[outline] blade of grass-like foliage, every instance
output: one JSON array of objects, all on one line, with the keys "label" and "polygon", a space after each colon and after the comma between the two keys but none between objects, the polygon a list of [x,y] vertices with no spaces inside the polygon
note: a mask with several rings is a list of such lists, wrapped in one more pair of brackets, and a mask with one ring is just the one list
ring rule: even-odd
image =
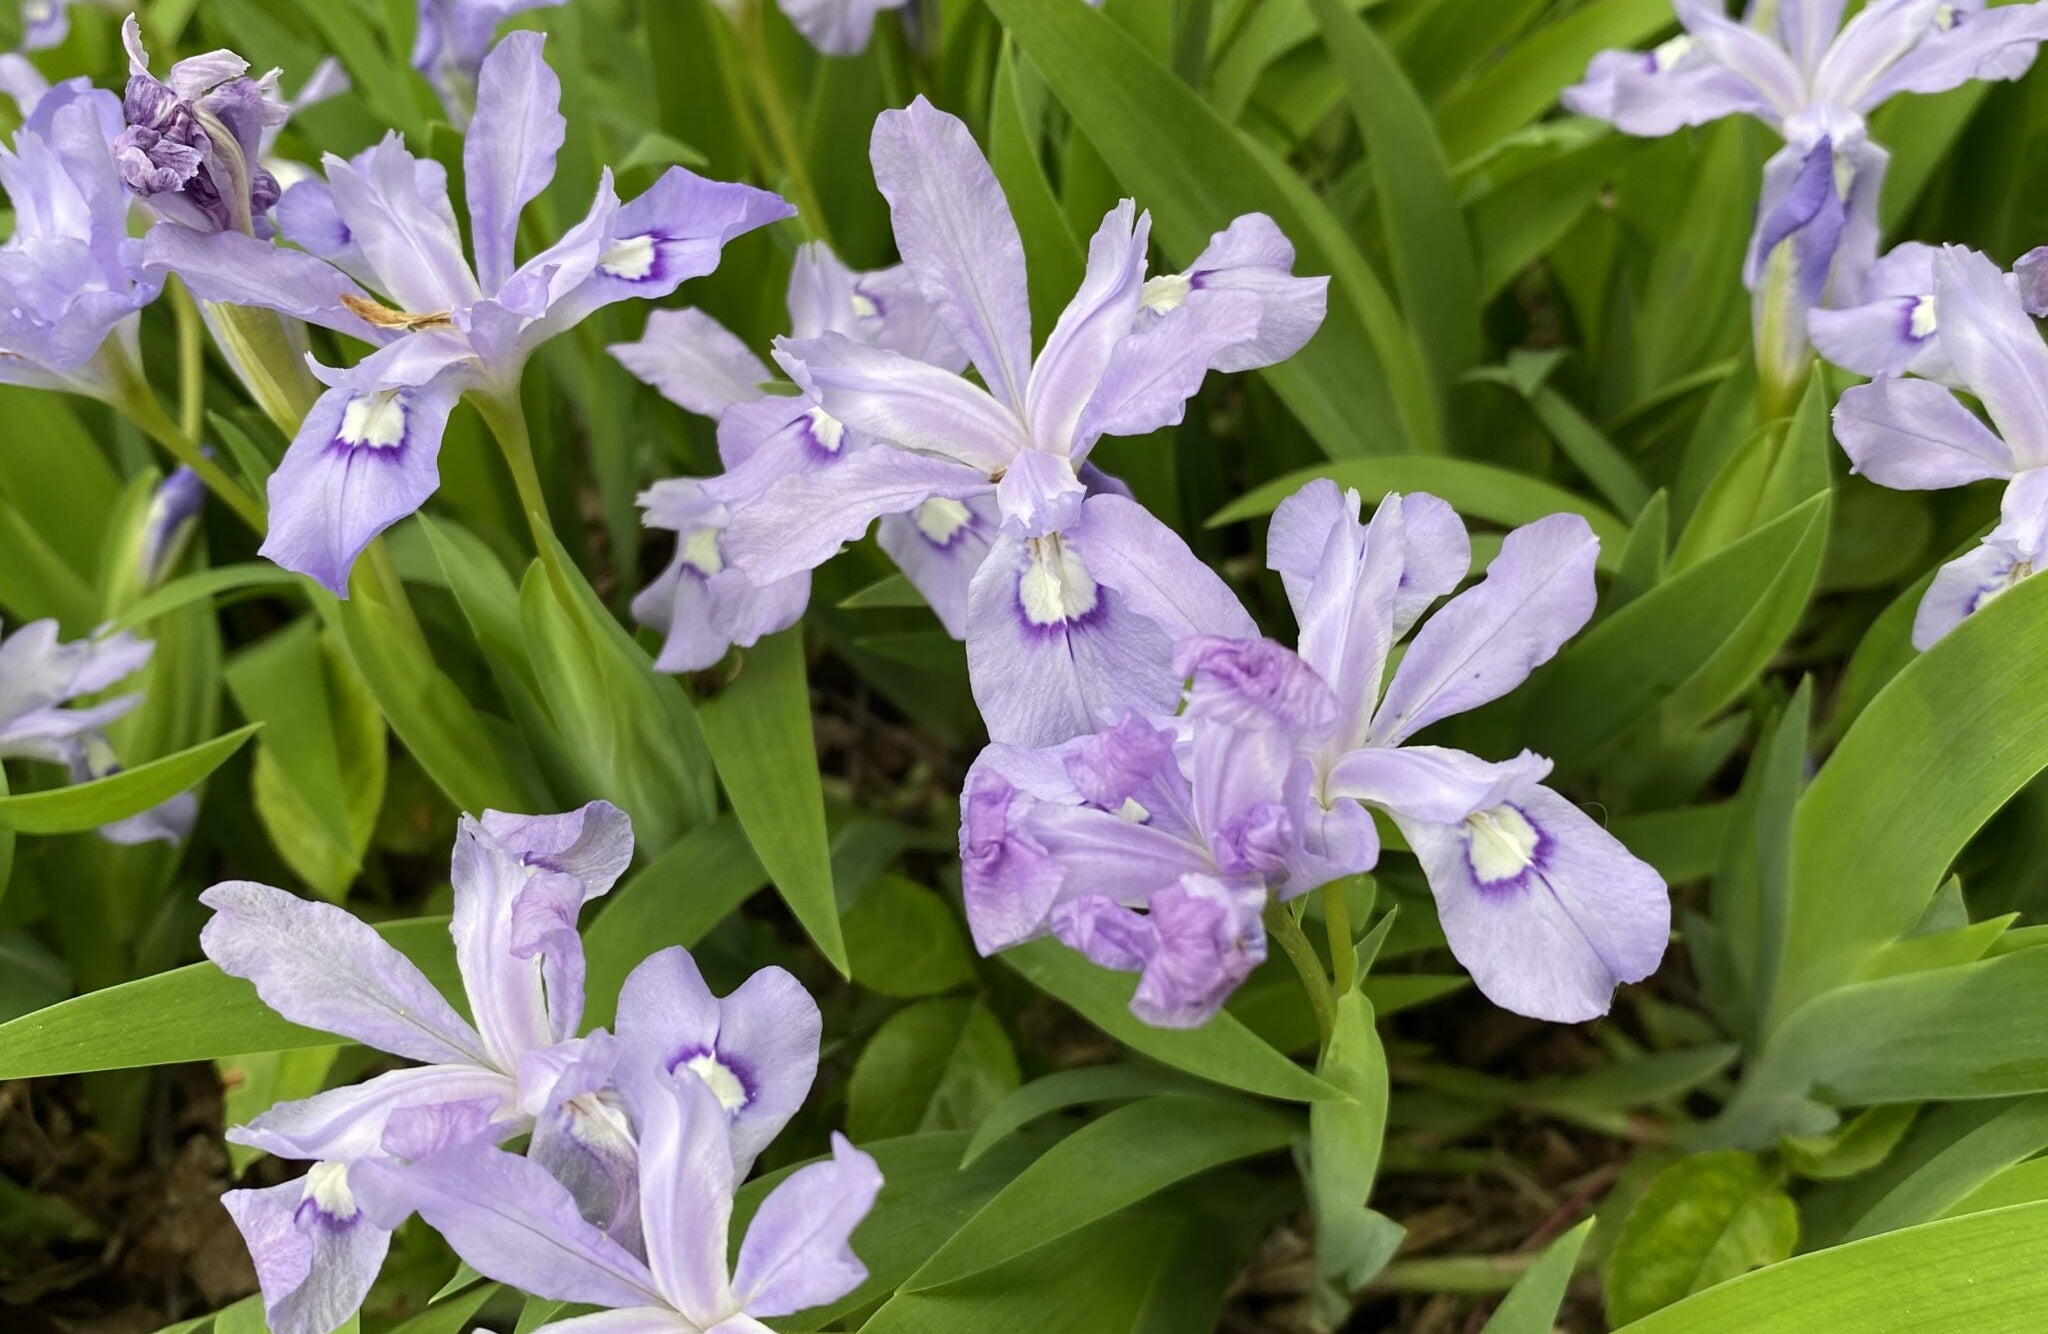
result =
[{"label": "blade of grass-like foliage", "polygon": [[1180,1095],[1163,1095],[1113,1110],[1051,1148],[1014,1179],[928,1259],[903,1285],[905,1292],[931,1289],[990,1269],[1213,1167],[1284,1148],[1300,1128],[1297,1121],[1250,1103]]},{"label": "blade of grass-like foliage", "polygon": [[1480,357],[1480,297],[1472,244],[1434,124],[1401,65],[1372,27],[1337,0],[1310,0],[1332,62],[1341,76],[1368,156],[1379,215],[1402,308],[1417,337],[1439,394]]},{"label": "blade of grass-like foliage", "polygon": [[998,957],[1041,989],[1068,1004],[1108,1034],[1149,1058],[1207,1080],[1263,1096],[1290,1101],[1311,1101],[1345,1096],[1258,1038],[1230,1013],[1221,1013],[1199,1029],[1171,1030],[1147,1026],[1127,1009],[1137,981],[1133,975],[1108,972],[1055,941],[1041,940],[1005,952]]},{"label": "blade of grass-like foliage", "polygon": [[1102,1102],[1121,1102],[1163,1093],[1196,1089],[1198,1085],[1173,1073],[1143,1065],[1119,1064],[1055,1071],[1015,1090],[998,1105],[974,1132],[973,1138],[964,1152],[961,1165],[965,1167],[1006,1137],[1038,1118],[1068,1108]]},{"label": "blade of grass-like foliage", "polygon": [[1483,1328],[1482,1334],[1551,1334],[1579,1257],[1596,1222],[1589,1218],[1550,1244],[1513,1287]]},{"label": "blade of grass-like foliage", "polygon": [[1590,59],[1601,50],[1634,46],[1675,24],[1670,0],[1590,0],[1516,43],[1498,62],[1465,85],[1439,109],[1437,121],[1448,159],[1460,165],[1551,109],[1562,89],[1582,79]]},{"label": "blade of grass-like foliage", "polygon": [[2048,1270],[2037,1262],[2043,1246],[2048,1246],[2048,1202],[1980,1213],[1903,1230],[1795,1258],[1699,1293],[1618,1330],[1616,1334],[1808,1334],[1817,1330],[1853,1330],[1860,1334],[1926,1334],[1934,1312],[1940,1328],[1983,1334],[2032,1334],[2048,1304]]},{"label": "blade of grass-like foliage", "polygon": [[1870,952],[1912,927],[1963,845],[2011,796],[2048,766],[2048,693],[2038,688],[2039,665],[2048,658],[2048,581],[2026,580],[1976,613],[1892,678],[1858,717],[1800,801],[1796,822],[1786,944],[1769,1004],[1772,1026],[1816,994],[1852,976]]},{"label": "blade of grass-like foliage", "polygon": [[1501,466],[1466,459],[1399,457],[1350,460],[1304,469],[1261,484],[1214,514],[1206,523],[1211,528],[1273,513],[1278,504],[1310,481],[1327,476],[1341,487],[1357,488],[1369,507],[1391,492],[1428,492],[1442,499],[1466,516],[1509,526],[1527,523],[1552,513],[1569,512],[1584,516],[1601,542],[1601,569],[1611,569],[1627,542],[1628,526],[1600,505],[1553,484]]},{"label": "blade of grass-like foliage", "polygon": [[1110,19],[1085,5],[1046,5],[1035,0],[990,0],[991,7],[1122,184],[1155,216],[1155,237],[1175,264],[1187,263],[1239,213],[1268,212],[1297,248],[1297,272],[1334,275],[1331,310],[1321,332],[1295,357],[1262,373],[1331,455],[1440,448],[1440,431],[1419,352],[1363,259],[1327,210],[1292,172],[1261,156],[1186,85]]},{"label": "blade of grass-like foliage", "polygon": [[826,957],[844,976],[850,972],[832,881],[829,846],[811,720],[801,627],[765,638],[747,651],[735,678],[719,695],[699,705],[699,716],[719,774],[736,815],[779,893]]},{"label": "blade of grass-like foliage", "polygon": [[141,813],[187,791],[206,778],[262,726],[254,722],[235,731],[168,756],[119,771],[105,778],[48,790],[0,796],[0,829],[29,834],[58,834],[82,832]]}]

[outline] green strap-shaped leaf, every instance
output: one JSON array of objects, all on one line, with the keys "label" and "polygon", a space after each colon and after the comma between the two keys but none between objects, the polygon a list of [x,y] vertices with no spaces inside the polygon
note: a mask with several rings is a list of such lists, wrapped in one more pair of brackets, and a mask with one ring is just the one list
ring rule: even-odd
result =
[{"label": "green strap-shaped leaf", "polygon": [[1381,223],[1402,308],[1417,337],[1439,393],[1446,391],[1455,377],[1478,362],[1480,354],[1480,300],[1474,252],[1444,153],[1429,113],[1400,64],[1374,29],[1339,0],[1310,0],[1332,63],[1342,78],[1367,154]]},{"label": "green strap-shaped leaf", "polygon": [[967,1222],[902,1286],[906,1292],[930,1289],[983,1271],[1044,1245],[1184,1180],[1221,1165],[1283,1148],[1299,1130],[1299,1122],[1254,1104],[1182,1095],[1164,1095],[1113,1110],[1049,1149]]},{"label": "green strap-shaped leaf", "polygon": [[1037,940],[997,956],[1043,991],[1063,1001],[1118,1041],[1150,1058],[1210,1081],[1266,1097],[1302,1102],[1345,1096],[1254,1035],[1229,1012],[1220,1013],[1200,1028],[1189,1030],[1160,1029],[1138,1020],[1128,1009],[1137,981],[1135,975],[1106,971],[1057,941]]},{"label": "green strap-shaped leaf", "polygon": [[1738,1150],[1689,1155],[1658,1174],[1629,1213],[1606,1266],[1606,1306],[1610,1322],[1622,1324],[1756,1268],[1779,1261],[1791,1255],[1798,1236],[1798,1212],[1790,1199],[1754,1157]]},{"label": "green strap-shaped leaf", "polygon": [[1463,515],[1505,525],[1520,525],[1559,511],[1584,516],[1601,542],[1601,569],[1612,569],[1627,543],[1629,527],[1601,505],[1562,488],[1504,467],[1465,459],[1406,456],[1348,460],[1300,470],[1257,486],[1213,515],[1206,524],[1212,528],[1272,513],[1282,501],[1313,479],[1328,477],[1342,487],[1358,489],[1369,507],[1390,492],[1427,492],[1440,497]]},{"label": "green strap-shaped leaf", "polygon": [[1046,4],[1040,0],[989,0],[989,7],[1038,69],[1124,188],[1154,214],[1154,236],[1175,265],[1189,263],[1235,216],[1254,211],[1268,213],[1297,248],[1297,273],[1333,275],[1334,298],[1322,330],[1299,354],[1262,373],[1329,454],[1342,455],[1410,449],[1440,451],[1441,431],[1420,354],[1373,272],[1325,205],[1276,159],[1261,155],[1187,85],[1111,19],[1087,5]]},{"label": "green strap-shaped leaf", "polygon": [[827,830],[813,734],[801,627],[765,638],[747,651],[736,677],[719,695],[698,705],[702,727],[735,814],[781,896],[820,949],[843,976],[850,972],[833,886]]},{"label": "green strap-shaped leaf", "polygon": [[117,623],[127,628],[138,628],[161,616],[196,602],[213,600],[227,594],[309,586],[303,576],[264,561],[255,561],[196,571],[172,580],[139,599],[122,613]]},{"label": "green strap-shaped leaf", "polygon": [[0,828],[20,833],[46,835],[82,832],[141,813],[189,790],[206,778],[262,726],[252,723],[218,738],[96,780],[48,790],[0,797]]},{"label": "green strap-shaped leaf", "polygon": [[1511,1289],[1482,1330],[1482,1334],[1551,1334],[1579,1257],[1596,1222],[1589,1218],[1550,1244]]},{"label": "green strap-shaped leaf", "polygon": [[998,1142],[1038,1118],[1069,1108],[1101,1102],[1122,1102],[1163,1093],[1192,1091],[1200,1086],[1179,1075],[1142,1065],[1117,1064],[1058,1071],[1040,1078],[1014,1091],[981,1122],[963,1156],[962,1167],[972,1163]]},{"label": "green strap-shaped leaf", "polygon": [[1964,844],[2016,792],[2048,766],[2048,692],[2039,687],[2040,664],[2048,659],[2048,580],[2026,580],[1976,613],[1891,679],[1859,716],[1800,801],[1794,829],[1793,870],[1785,946],[1770,1011],[1777,1023],[1811,996],[1854,975],[1872,951],[1912,927]]},{"label": "green strap-shaped leaf", "polygon": [[1853,1331],[1857,1334],[1925,1334],[1932,1329],[1968,1331],[1972,1334],[2034,1334],[2048,1305],[2048,1267],[2039,1262],[2048,1241],[2048,1201],[1959,1217],[1801,1256],[1718,1286],[1621,1328],[1616,1334],[1811,1334],[1815,1331]]}]

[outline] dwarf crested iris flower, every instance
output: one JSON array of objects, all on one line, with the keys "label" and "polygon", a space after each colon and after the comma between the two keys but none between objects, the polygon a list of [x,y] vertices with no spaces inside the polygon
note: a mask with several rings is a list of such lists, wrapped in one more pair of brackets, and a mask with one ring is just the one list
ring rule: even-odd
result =
[{"label": "dwarf crested iris flower", "polygon": [[2048,31],[2048,3],[1986,7],[1984,0],[1873,0],[1844,25],[1845,0],[1753,0],[1743,22],[1729,17],[1720,0],[1673,0],[1685,33],[1648,54],[1610,50],[1594,58],[1585,81],[1563,94],[1568,109],[1611,122],[1631,135],[1660,136],[1737,113],[1755,116],[1783,135],[1787,146],[1769,161],[1744,277],[1754,293],[1758,357],[1768,380],[1794,384],[1806,361],[1806,313],[1823,304],[1856,307],[1868,299],[1879,238],[1878,202],[1889,154],[1869,139],[1864,116],[1897,93],[1939,93],[1975,79],[2016,79],[2028,69]]},{"label": "dwarf crested iris flower", "polygon": [[411,64],[433,85],[455,125],[466,126],[476,109],[479,73],[500,24],[513,14],[562,5],[568,0],[418,0],[417,29]]},{"label": "dwarf crested iris flower", "polygon": [[647,193],[621,206],[606,171],[589,214],[556,244],[518,265],[514,254],[520,213],[551,181],[565,131],[558,80],[543,59],[541,34],[516,31],[491,52],[479,76],[478,111],[464,143],[464,175],[477,263],[465,257],[442,166],[410,153],[395,134],[350,161],[328,156],[325,180],[296,184],[278,207],[280,226],[299,252],[230,233],[208,236],[160,226],[145,241],[148,263],[177,272],[203,300],[270,308],[371,342],[378,349],[352,368],[317,368],[330,387],[312,408],[269,484],[270,528],[261,553],[343,596],[355,557],[386,527],[418,509],[438,486],[438,453],[447,418],[463,392],[509,400],[534,349],[608,303],[666,296],[685,280],[712,272],[727,240],[792,213],[780,198],[749,186],[713,182],[673,167]]},{"label": "dwarf crested iris flower", "polygon": [[134,245],[127,233],[128,198],[108,143],[121,130],[120,103],[110,94],[75,80],[39,93],[9,151],[0,150],[0,181],[14,210],[14,233],[0,248],[0,383],[59,389],[113,402],[131,392],[136,378],[137,313],[160,293],[162,277],[138,273]]},{"label": "dwarf crested iris flower", "polygon": [[[762,587],[726,559],[722,536],[733,515],[786,475],[828,467],[872,442],[833,419],[809,395],[769,393],[774,376],[734,334],[698,309],[652,312],[643,339],[610,349],[627,368],[683,408],[716,419],[724,475],[660,480],[640,497],[647,525],[676,533],[676,551],[667,569],[634,600],[634,615],[667,636],[656,666],[665,671],[694,671],[712,666],[735,644],[743,647],[795,623],[809,601],[809,569]],[[787,295],[791,326],[798,339],[832,332],[955,371],[966,363],[902,267],[858,275],[817,242],[797,251]],[[967,587],[995,532],[993,503],[932,499],[909,514],[884,516],[879,538],[956,637],[964,633]]]},{"label": "dwarf crested iris flower", "polygon": [[[73,783],[105,778],[121,768],[103,729],[142,703],[141,693],[118,695],[87,706],[69,707],[85,696],[97,694],[144,669],[153,653],[153,645],[126,632],[100,633],[89,639],[63,643],[54,619],[28,623],[0,641],[0,757],[41,760],[63,765]],[[149,811],[101,827],[102,836],[115,843],[180,842],[189,833],[196,815],[196,801],[188,794],[182,794]]]},{"label": "dwarf crested iris flower", "polygon": [[644,960],[621,988],[617,1039],[601,1030],[578,1038],[584,1003],[584,959],[576,922],[584,903],[607,892],[632,858],[632,835],[625,815],[605,802],[538,818],[490,812],[461,824],[452,865],[456,958],[475,1025],[464,1020],[413,964],[364,923],[339,909],[246,881],[217,885],[201,897],[216,913],[202,933],[201,946],[225,972],[251,980],[266,1003],[290,1019],[423,1063],[270,1109],[229,1137],[278,1156],[315,1162],[303,1179],[223,1197],[255,1259],[270,1326],[281,1334],[324,1334],[355,1311],[382,1262],[391,1226],[366,1216],[356,1196],[364,1164],[531,1133],[529,1155],[537,1172],[553,1173],[584,1215],[628,1245],[638,1244],[638,1172],[633,1138],[610,1082],[620,1046],[653,1052],[669,1067],[691,1070],[712,1089],[741,1173],[801,1103],[815,1073],[820,1026],[816,1005],[787,972],[765,969],[723,1000],[713,997],[686,952],[673,948]]},{"label": "dwarf crested iris flower", "polygon": [[1568,801],[1541,784],[1550,763],[1528,753],[1498,764],[1453,749],[1408,743],[1427,726],[1507,694],[1585,623],[1593,610],[1596,539],[1577,516],[1555,515],[1510,533],[1482,583],[1453,598],[1425,623],[1382,690],[1389,654],[1433,602],[1456,589],[1469,568],[1469,540],[1451,508],[1430,495],[1388,496],[1367,526],[1359,522],[1359,496],[1318,480],[1276,510],[1268,550],[1301,627],[1299,655],[1262,639],[1194,638],[1178,644],[1173,676],[1191,681],[1180,716],[1149,720],[1128,714],[1099,733],[1049,749],[991,746],[969,771],[961,837],[966,902],[977,945],[985,954],[1050,931],[1104,966],[1142,972],[1132,1010],[1155,1025],[1201,1024],[1265,954],[1259,919],[1269,892],[1285,898],[1376,864],[1378,841],[1367,806],[1393,817],[1425,869],[1451,949],[1496,1004],[1537,1017],[1570,1022],[1606,1012],[1614,986],[1647,976],[1663,955],[1670,910],[1662,879]]},{"label": "dwarf crested iris flower", "polygon": [[416,1210],[474,1270],[543,1298],[606,1308],[539,1327],[554,1334],[768,1334],[762,1321],[833,1302],[859,1287],[868,1274],[850,1246],[851,1234],[871,1209],[883,1181],[874,1160],[835,1133],[832,1158],[797,1169],[765,1197],[729,1265],[728,1244],[735,1187],[734,1132],[715,1086],[683,1069],[668,1073],[644,1051],[632,1051],[619,1061],[618,1088],[638,1149],[640,1246],[627,1246],[582,1216],[570,1192],[536,1162],[474,1142],[402,1165],[374,1164],[364,1175],[363,1206],[391,1224]]},{"label": "dwarf crested iris flower", "polygon": [[964,125],[921,100],[878,118],[870,150],[876,179],[891,208],[898,247],[912,281],[979,375],[980,384],[903,354],[834,333],[778,343],[777,360],[835,421],[891,448],[864,449],[836,466],[784,477],[731,519],[724,550],[757,584],[770,584],[822,563],[882,515],[910,513],[928,501],[993,502],[1002,526],[968,591],[965,632],[974,695],[996,741],[1046,746],[1095,729],[1104,709],[1169,710],[1178,693],[1168,673],[1173,638],[1199,633],[1250,634],[1250,624],[1218,579],[1146,511],[1083,475],[1091,448],[1104,436],[1144,434],[1177,423],[1209,370],[1263,364],[1292,353],[1321,322],[1327,280],[1291,276],[1292,251],[1267,218],[1241,218],[1188,273],[1147,284],[1148,221],[1126,200],[1107,215],[1091,243],[1084,282],[1034,359],[1022,241],[993,172]]},{"label": "dwarf crested iris flower", "polygon": [[137,558],[137,577],[143,589],[153,589],[163,582],[181,557],[198,527],[207,495],[204,483],[192,469],[180,465],[154,489],[145,517],[141,548]]},{"label": "dwarf crested iris flower", "polygon": [[[1977,549],[1943,567],[1923,598],[1912,631],[1915,648],[1928,649],[1972,612],[2031,574],[2048,556],[2048,351],[2016,285],[1988,258],[1959,247],[1946,247],[1929,257],[1931,300],[1940,317],[1939,345],[1945,350],[1942,381],[1884,375],[1844,393],[1834,414],[1836,436],[1859,472],[1882,486],[1910,490],[1943,489],[1992,478],[2009,479],[1998,525]],[[1994,432],[1944,384],[1965,390],[1983,405]]]},{"label": "dwarf crested iris flower", "polygon": [[203,232],[231,231],[254,235],[281,194],[276,180],[260,163],[266,129],[282,124],[290,113],[276,92],[278,70],[256,81],[247,77],[248,63],[231,51],[219,50],[175,62],[164,81],[151,74],[136,15],[129,15],[122,30],[131,68],[122,104],[125,126],[113,146],[123,182],[156,213],[167,221]]}]

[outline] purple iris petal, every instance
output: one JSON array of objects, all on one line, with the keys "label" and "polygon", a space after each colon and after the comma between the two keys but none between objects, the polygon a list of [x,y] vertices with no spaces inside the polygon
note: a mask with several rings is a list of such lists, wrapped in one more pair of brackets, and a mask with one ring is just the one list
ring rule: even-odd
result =
[{"label": "purple iris petal", "polygon": [[418,0],[416,39],[410,63],[432,82],[451,118],[458,125],[467,124],[478,99],[478,77],[498,25],[511,14],[562,4],[566,0]]},{"label": "purple iris petal", "polygon": [[2001,521],[1976,549],[1944,565],[1936,574],[1917,611],[1911,638],[1915,648],[1926,651],[1966,618],[2035,573],[2048,559],[2048,470],[2036,469],[2017,474],[2009,483],[2001,507]]},{"label": "purple iris petal", "polygon": [[347,1321],[367,1295],[389,1248],[390,1232],[364,1218],[351,1189],[345,1164],[317,1162],[304,1177],[265,1189],[228,1191],[220,1200],[244,1238],[255,1265],[263,1296],[265,1322],[275,1334],[325,1334]]},{"label": "purple iris petal", "polygon": [[877,15],[885,11],[903,8],[910,0],[778,0],[779,7],[810,44],[827,55],[856,55],[865,50],[870,40]]},{"label": "purple iris petal", "polygon": [[113,146],[123,181],[162,218],[201,231],[251,233],[281,196],[276,179],[260,164],[265,128],[282,123],[289,113],[275,91],[276,71],[259,81],[246,78],[247,62],[224,50],[176,62],[164,81],[151,74],[137,19],[131,14],[122,29],[130,61],[130,76],[122,104],[126,126]]}]

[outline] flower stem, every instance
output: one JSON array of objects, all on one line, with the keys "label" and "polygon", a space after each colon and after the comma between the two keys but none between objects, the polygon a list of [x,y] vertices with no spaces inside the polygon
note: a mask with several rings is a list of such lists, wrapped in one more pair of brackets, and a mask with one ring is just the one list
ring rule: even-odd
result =
[{"label": "flower stem", "polygon": [[520,504],[535,539],[537,552],[545,554],[551,545],[546,539],[553,534],[545,496],[534,458],[529,428],[515,389],[502,393],[479,393],[473,400],[499,446],[511,473]]},{"label": "flower stem", "polygon": [[755,98],[766,123],[800,216],[811,235],[829,247],[833,246],[824,211],[811,182],[800,143],[767,48],[763,0],[745,5],[735,24],[739,43],[754,86]]},{"label": "flower stem", "polygon": [[1264,920],[1270,933],[1297,970],[1317,1021],[1320,1047],[1327,1047],[1333,1031],[1335,1002],[1329,979],[1324,973],[1322,962],[1289,909],[1278,901],[1269,901],[1264,911]]},{"label": "flower stem", "polygon": [[204,325],[194,301],[182,282],[173,277],[167,283],[173,310],[178,343],[179,395],[178,425],[185,436],[195,440],[201,436],[204,423]]},{"label": "flower stem", "polygon": [[1325,884],[1321,889],[1335,992],[1340,997],[1349,992],[1356,983],[1357,957],[1352,934],[1348,895],[1349,879],[1342,879]]},{"label": "flower stem", "polygon": [[201,450],[191,437],[172,419],[139,369],[123,356],[119,365],[120,387],[111,403],[183,465],[190,467],[203,483],[260,536],[267,530],[265,510],[249,493]]}]

